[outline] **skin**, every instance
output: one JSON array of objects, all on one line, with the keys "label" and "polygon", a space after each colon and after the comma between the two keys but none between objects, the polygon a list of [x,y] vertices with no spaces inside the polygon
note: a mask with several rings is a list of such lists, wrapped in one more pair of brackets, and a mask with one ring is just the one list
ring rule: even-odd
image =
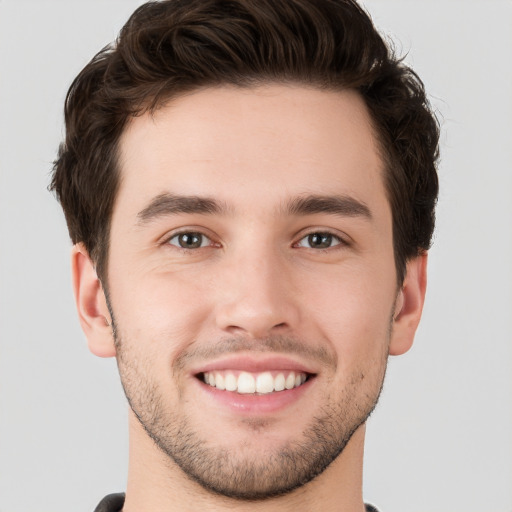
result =
[{"label": "skin", "polygon": [[[151,115],[147,114],[131,120],[120,141],[121,184],[113,212],[108,270],[109,309],[103,288],[81,243],[73,249],[74,290],[81,323],[93,354],[106,357],[117,356],[121,377],[130,405],[130,462],[125,511],[244,510],[364,511],[361,493],[364,423],[377,401],[389,354],[401,354],[410,348],[421,315],[426,285],[426,254],[409,261],[403,287],[397,290],[392,238],[392,218],[383,182],[383,165],[365,104],[354,91],[330,92],[305,87],[271,84],[255,88],[221,87],[201,90],[175,99]],[[227,368],[234,366],[295,365],[307,370],[310,379],[301,390],[283,405],[269,399],[271,409],[259,408],[244,398],[223,400],[196,377],[211,363]],[[305,444],[308,452],[328,446],[324,465],[298,485],[292,477],[310,462],[286,466],[282,452],[297,454]],[[155,198],[165,195],[212,199],[224,208],[216,212],[169,212],[169,201],[155,208]],[[290,205],[311,197],[342,197],[346,209],[337,212],[295,211]],[[202,446],[195,469],[179,453],[187,439]],[[181,248],[178,232],[204,234],[200,248]],[[329,235],[325,248],[310,244],[313,233]],[[322,425],[327,433],[311,441],[311,431]],[[229,496],[242,487],[252,499]],[[247,468],[257,475],[243,480]]]}]

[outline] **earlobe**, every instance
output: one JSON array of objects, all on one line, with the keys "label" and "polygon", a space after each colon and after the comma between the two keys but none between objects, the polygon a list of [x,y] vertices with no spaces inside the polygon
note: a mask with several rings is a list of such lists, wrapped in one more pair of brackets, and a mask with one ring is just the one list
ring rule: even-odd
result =
[{"label": "earlobe", "polygon": [[389,351],[390,355],[399,355],[405,353],[411,348],[416,330],[420,321],[426,292],[427,270],[427,254],[425,253],[408,261],[406,269],[406,276],[402,288],[397,296],[394,313],[390,346]]},{"label": "earlobe", "polygon": [[86,336],[90,351],[99,357],[112,357],[116,354],[111,325],[111,320],[103,288],[97,275],[93,264],[83,244],[79,243],[72,248],[71,263],[75,301],[81,326]]}]

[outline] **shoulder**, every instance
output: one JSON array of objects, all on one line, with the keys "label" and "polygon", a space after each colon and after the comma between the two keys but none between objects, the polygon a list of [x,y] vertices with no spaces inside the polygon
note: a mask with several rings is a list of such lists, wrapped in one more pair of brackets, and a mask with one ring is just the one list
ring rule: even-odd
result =
[{"label": "shoulder", "polygon": [[123,506],[125,498],[125,493],[117,493],[115,494],[110,494],[103,498],[96,508],[94,512],[120,512]]},{"label": "shoulder", "polygon": [[[103,498],[96,508],[94,512],[121,512],[124,503],[125,497],[125,493],[116,493],[114,494],[110,494]],[[365,504],[366,512],[379,512],[373,505]]]}]

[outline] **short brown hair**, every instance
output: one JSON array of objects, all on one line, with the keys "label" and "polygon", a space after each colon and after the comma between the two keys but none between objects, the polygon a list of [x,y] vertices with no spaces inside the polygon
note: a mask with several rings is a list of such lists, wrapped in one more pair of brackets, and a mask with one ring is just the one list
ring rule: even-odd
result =
[{"label": "short brown hair", "polygon": [[122,29],[116,43],[101,50],[79,74],[68,91],[65,107],[66,137],[59,150],[50,187],[62,204],[73,243],[83,242],[95,264],[100,278],[106,278],[110,223],[119,181],[118,141],[129,118],[157,108],[178,94],[202,87],[229,84],[244,87],[266,83],[298,83],[329,90],[354,89],[361,94],[370,112],[386,168],[385,184],[393,218],[393,240],[398,282],[403,283],[406,261],[430,248],[434,225],[434,212],[438,191],[437,165],[439,132],[438,123],[430,108],[421,79],[390,50],[376,30],[366,12],[353,0],[166,0],[144,4],[136,10]]}]

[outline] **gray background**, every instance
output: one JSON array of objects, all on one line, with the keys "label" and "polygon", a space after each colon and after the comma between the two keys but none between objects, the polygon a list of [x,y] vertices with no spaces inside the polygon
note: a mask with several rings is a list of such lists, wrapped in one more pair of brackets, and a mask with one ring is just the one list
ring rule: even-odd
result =
[{"label": "gray background", "polygon": [[[369,422],[365,466],[365,497],[386,512],[512,512],[512,3],[508,1],[413,1],[367,0],[366,4],[379,28],[399,42],[398,47],[423,78],[443,121],[441,187],[436,240],[430,256],[430,279],[424,317],[412,351],[391,361],[381,404]],[[126,406],[113,361],[90,356],[74,312],[69,274],[69,243],[61,210],[46,189],[50,167],[62,134],[62,104],[71,80],[95,52],[111,40],[139,1],[52,1],[0,0],[0,512],[52,511],[90,512],[103,494],[124,489],[127,458]]]}]

